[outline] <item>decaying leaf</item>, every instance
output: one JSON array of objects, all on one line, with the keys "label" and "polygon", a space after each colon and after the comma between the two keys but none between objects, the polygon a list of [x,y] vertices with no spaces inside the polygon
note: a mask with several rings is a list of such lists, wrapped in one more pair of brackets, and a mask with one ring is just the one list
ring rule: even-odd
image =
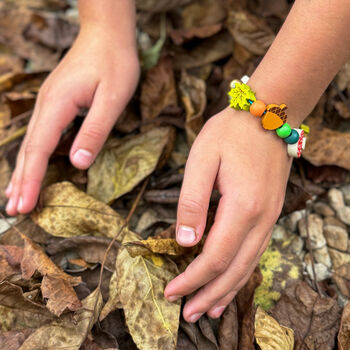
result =
[{"label": "decaying leaf", "polygon": [[49,312],[45,305],[34,302],[23,295],[22,289],[18,286],[8,282],[7,280],[0,283],[0,327],[2,331],[16,330],[23,328],[35,328],[40,327],[55,318],[55,316]]},{"label": "decaying leaf", "polygon": [[15,246],[0,245],[0,281],[3,281],[5,278],[17,273],[21,272],[20,266],[23,255],[23,248]]},{"label": "decaying leaf", "polygon": [[81,303],[72,287],[81,283],[81,277],[74,277],[67,274],[53,263],[51,259],[47,256],[41,248],[24,235],[22,235],[25,244],[23,258],[21,262],[21,269],[24,278],[29,279],[33,275],[36,270],[44,276],[42,282],[41,286],[43,297],[48,299],[47,308],[56,315],[59,317],[66,308],[75,311],[81,307]]},{"label": "decaying leaf", "polygon": [[151,121],[159,115],[165,107],[173,105],[173,106],[177,106],[177,98],[175,86],[175,82],[171,60],[169,57],[163,57],[156,66],[148,71],[141,87],[141,112],[143,121],[147,123]]},{"label": "decaying leaf", "polygon": [[314,127],[308,136],[307,145],[303,153],[303,157],[316,166],[327,165],[335,165],[350,170],[350,152],[348,151],[350,146],[350,134],[337,131],[326,128]]},{"label": "decaying leaf", "polygon": [[155,170],[164,149],[171,138],[172,129],[167,127],[153,129],[145,133],[123,140],[119,146],[112,148],[105,147],[101,152],[94,163],[89,170],[88,175],[88,184],[87,193],[97,199],[109,204],[124,194],[130,191],[146,177]]},{"label": "decaying leaf", "polygon": [[4,333],[0,333],[0,347],[1,349],[12,350],[18,350],[18,349],[23,343],[28,336],[32,334],[35,330],[30,328],[24,328],[24,329],[5,332]]},{"label": "decaying leaf", "polygon": [[339,328],[341,310],[335,298],[326,297],[322,297],[310,288],[306,282],[298,281],[288,287],[276,305],[271,311],[272,316],[281,324],[294,330],[295,345],[297,349],[328,349],[330,350],[334,348],[335,338]]},{"label": "decaying leaf", "polygon": [[[126,249],[121,249],[118,255],[116,265],[118,280],[118,291],[121,303],[123,307],[127,325],[135,343],[141,350],[156,349],[175,349],[179,324],[180,308],[180,301],[171,303],[166,300],[163,293],[166,285],[179,273],[175,263],[168,259],[157,255],[152,255],[149,257],[138,256],[132,259]],[[130,232],[125,237],[124,242],[139,240],[140,236]]]},{"label": "decaying leaf", "polygon": [[41,197],[41,202],[43,209],[39,212],[35,212],[31,215],[34,221],[52,235],[62,237],[66,237],[86,235],[94,235],[99,236],[114,237],[125,221],[120,215],[107,205],[99,201],[79,190],[72,184],[68,182],[62,182],[50,186],[43,191]]},{"label": "decaying leaf", "polygon": [[185,123],[188,144],[191,145],[198,134],[204,123],[203,118],[203,113],[206,106],[206,88],[205,83],[203,80],[196,77],[188,74],[184,71],[182,71],[181,80],[179,85],[179,89],[181,93],[181,98],[186,110],[186,125]]},{"label": "decaying leaf", "polygon": [[150,237],[146,240],[138,241],[125,243],[124,246],[127,250],[131,257],[152,255],[150,253],[160,254],[164,254],[174,256],[181,256],[190,254],[194,254],[198,249],[196,249],[197,247],[192,248],[183,247],[178,244],[175,239],[169,238],[156,238]]},{"label": "decaying leaf", "polygon": [[249,51],[257,55],[264,55],[267,50],[272,43],[275,36],[272,30],[268,27],[264,21],[246,12],[242,11],[236,11],[234,10],[229,12],[229,15],[227,21],[227,26],[233,38],[237,42]]},{"label": "decaying leaf", "polygon": [[79,350],[86,337],[90,331],[94,323],[97,321],[99,313],[102,307],[102,297],[100,291],[97,289],[82,301],[82,308],[74,314],[71,313],[65,314],[58,320],[56,320],[38,329],[31,335],[27,338],[19,350],[47,349],[50,350]]},{"label": "decaying leaf", "polygon": [[294,346],[294,339],[293,330],[287,327],[281,325],[272,317],[267,314],[262,308],[258,307],[255,317],[255,334],[256,340],[261,349],[262,350],[293,350]]},{"label": "decaying leaf", "polygon": [[350,348],[350,304],[348,303],[345,307],[342,313],[341,320],[340,329],[338,335],[338,342],[339,350],[346,350]]}]

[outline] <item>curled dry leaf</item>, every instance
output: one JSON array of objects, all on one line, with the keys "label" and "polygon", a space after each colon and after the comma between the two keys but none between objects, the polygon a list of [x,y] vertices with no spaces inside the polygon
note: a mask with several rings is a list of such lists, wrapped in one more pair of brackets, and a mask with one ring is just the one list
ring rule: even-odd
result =
[{"label": "curled dry leaf", "polygon": [[177,98],[172,63],[170,57],[166,56],[161,59],[158,64],[147,72],[144,80],[141,86],[141,98],[140,96],[142,120],[147,123],[154,119],[163,111],[165,107],[177,105]]},{"label": "curled dry leaf", "polygon": [[[116,262],[118,293],[125,315],[126,322],[131,335],[138,348],[142,350],[155,349],[175,349],[179,324],[180,308],[180,301],[171,303],[166,300],[163,293],[166,285],[179,273],[175,263],[169,259],[156,255],[145,257],[140,256],[132,258],[126,249],[120,249]],[[141,239],[137,234],[130,232],[125,236],[123,243]]]},{"label": "curled dry leaf", "polygon": [[2,281],[6,278],[10,276],[21,272],[21,268],[20,266],[23,255],[23,248],[15,246],[0,245],[0,281]]},{"label": "curled dry leaf", "polygon": [[87,193],[97,199],[109,204],[124,194],[130,191],[155,170],[162,154],[172,137],[173,128],[159,127],[133,137],[125,139],[117,147],[111,148],[105,147],[101,152],[94,163],[88,171],[88,182]]},{"label": "curled dry leaf", "polygon": [[29,350],[38,349],[57,350],[61,349],[68,350],[79,350],[81,346],[91,329],[93,325],[97,320],[103,303],[101,294],[98,288],[82,301],[82,308],[75,313],[69,313],[62,315],[60,319],[54,321],[47,325],[45,325],[38,329],[31,335],[27,338],[19,350]]},{"label": "curled dry leaf", "polygon": [[350,348],[350,303],[348,303],[345,307],[342,313],[341,320],[340,329],[338,335],[338,342],[339,350],[346,350]]},{"label": "curled dry leaf", "polygon": [[307,282],[298,281],[288,287],[276,305],[271,311],[272,316],[281,324],[294,330],[295,344],[296,349],[319,349],[330,350],[334,349],[335,341],[335,337],[339,328],[341,310],[336,299],[328,297],[322,297],[308,286]]},{"label": "curled dry leaf", "polygon": [[67,274],[57,266],[51,260],[38,245],[33,242],[26,236],[22,235],[25,244],[23,258],[21,262],[21,266],[23,277],[27,279],[31,278],[36,270],[44,276],[42,281],[41,288],[43,297],[48,299],[47,308],[56,315],[59,317],[66,308],[75,311],[81,307],[81,303],[72,287],[81,283],[81,277],[74,277]]},{"label": "curled dry leaf", "polygon": [[306,148],[302,156],[315,166],[328,165],[335,165],[350,170],[350,152],[348,151],[350,147],[350,133],[344,133],[326,128],[314,127],[308,136]]},{"label": "curled dry leaf", "polygon": [[255,337],[258,344],[262,350],[293,350],[294,346],[294,339],[293,330],[287,327],[281,325],[272,317],[267,314],[262,308],[258,307],[255,317]]},{"label": "curled dry leaf", "polygon": [[195,254],[200,248],[197,246],[188,248],[180,246],[176,241],[176,239],[168,238],[156,238],[150,237],[146,240],[130,242],[125,243],[124,246],[127,250],[131,257],[152,255],[150,253],[160,254],[164,254],[174,256],[182,256],[191,254]]},{"label": "curled dry leaf", "polygon": [[0,282],[0,317],[1,329],[4,331],[11,330],[15,330],[23,328],[38,328],[56,318],[51,314],[44,304],[37,303],[25,297],[22,290],[19,286],[13,284],[6,281]]},{"label": "curled dry leaf", "polygon": [[124,223],[124,219],[120,215],[107,205],[99,201],[79,190],[69,182],[61,182],[50,186],[43,191],[41,197],[41,204],[43,209],[39,212],[34,212],[31,217],[36,223],[52,235],[62,237],[90,235],[113,237]]},{"label": "curled dry leaf", "polygon": [[272,43],[275,37],[273,31],[268,27],[264,21],[246,12],[242,11],[230,11],[227,21],[227,27],[235,41],[241,45],[249,51],[257,55],[264,55],[269,47]]},{"label": "curled dry leaf", "polygon": [[204,123],[203,118],[203,113],[205,109],[206,105],[206,86],[204,80],[198,78],[194,76],[187,74],[186,71],[182,71],[181,78],[179,85],[179,89],[181,93],[181,98],[186,110],[186,121],[185,125],[188,143],[191,145],[198,134]]}]

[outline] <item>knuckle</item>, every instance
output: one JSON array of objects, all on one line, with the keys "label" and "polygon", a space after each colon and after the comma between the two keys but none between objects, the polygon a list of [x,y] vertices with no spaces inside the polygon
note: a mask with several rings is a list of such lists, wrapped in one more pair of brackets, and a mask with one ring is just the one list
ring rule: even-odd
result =
[{"label": "knuckle", "polygon": [[179,210],[184,213],[188,215],[192,215],[197,216],[203,214],[205,211],[204,205],[199,201],[201,200],[196,199],[192,196],[188,194],[185,194],[181,196],[179,203]]},{"label": "knuckle", "polygon": [[219,274],[225,271],[227,268],[229,264],[229,260],[221,256],[217,256],[209,261],[209,270],[214,274]]},{"label": "knuckle", "polygon": [[254,219],[258,217],[261,213],[263,209],[263,203],[257,198],[256,194],[251,196],[247,196],[243,199],[239,201],[238,206],[242,212],[245,217],[249,219]]},{"label": "knuckle", "polygon": [[105,138],[106,134],[106,133],[103,127],[98,123],[90,123],[90,124],[86,126],[82,133],[82,137],[89,139],[98,140]]}]

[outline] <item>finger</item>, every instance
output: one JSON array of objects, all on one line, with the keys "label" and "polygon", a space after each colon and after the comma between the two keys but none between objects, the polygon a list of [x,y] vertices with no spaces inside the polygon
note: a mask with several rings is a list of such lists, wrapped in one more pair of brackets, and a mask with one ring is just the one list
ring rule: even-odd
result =
[{"label": "finger", "polygon": [[[39,110],[38,115],[32,128],[27,136],[24,144],[22,158],[23,170],[20,176],[18,207],[18,212],[25,213],[33,209],[39,194],[41,183],[44,177],[47,167],[49,158],[58,144],[60,138],[63,130],[74,118],[78,112],[78,108],[71,99],[63,98],[58,98],[55,100],[45,100]],[[53,112],[55,114],[53,119],[52,117]]]},{"label": "finger", "polygon": [[115,87],[108,87],[110,86],[100,84],[96,90],[93,102],[89,112],[72,146],[70,153],[70,158],[73,165],[80,169],[87,169],[92,163],[101,149],[118,117],[122,113],[131,95],[122,90],[115,91]]},{"label": "finger", "polygon": [[183,246],[192,246],[198,243],[202,237],[205,228],[208,208],[211,194],[218,170],[220,160],[217,152],[213,152],[207,153],[204,148],[195,143],[192,148],[186,166],[185,173],[177,210],[177,223],[176,238],[178,243]]},{"label": "finger", "polygon": [[196,294],[184,307],[183,313],[186,320],[193,320],[195,315],[202,314],[207,311],[211,317],[215,317],[220,314],[241,288],[245,285],[269,242],[270,234],[261,236],[261,232],[267,232],[259,226],[252,230],[247,236],[238,253],[227,270],[222,274],[202,288]]},{"label": "finger", "polygon": [[255,224],[256,220],[252,215],[243,214],[242,208],[235,195],[230,194],[229,198],[225,195],[221,197],[214,223],[208,235],[201,254],[193,260],[193,262],[187,267],[185,271],[169,283],[165,290],[165,295],[169,301],[174,301],[177,297],[190,294],[225,271],[230,264],[242,243],[245,236],[252,229]]}]

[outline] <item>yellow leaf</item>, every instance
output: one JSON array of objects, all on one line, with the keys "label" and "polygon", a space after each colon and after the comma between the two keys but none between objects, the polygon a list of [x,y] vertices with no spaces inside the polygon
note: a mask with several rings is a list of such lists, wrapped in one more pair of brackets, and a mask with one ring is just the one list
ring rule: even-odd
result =
[{"label": "yellow leaf", "polygon": [[[180,307],[180,301],[171,303],[166,300],[163,293],[166,285],[179,273],[176,264],[168,258],[157,255],[152,255],[148,257],[138,256],[133,259],[125,248],[121,248],[117,257],[116,268],[118,295],[122,306],[124,310],[126,322],[134,341],[140,350],[158,350],[156,349],[168,350],[176,348],[177,335],[179,325]],[[123,242],[139,240],[139,236],[132,232],[128,232],[125,237]]]},{"label": "yellow leaf", "polygon": [[43,208],[41,212],[33,212],[32,219],[45,230],[52,235],[62,237],[67,237],[87,235],[114,237],[124,223],[124,219],[116,212],[106,204],[98,201],[90,196],[79,190],[75,186],[69,182],[61,182],[47,187],[43,192],[41,198],[41,204]]},{"label": "yellow leaf", "polygon": [[111,148],[105,147],[99,155],[94,163],[88,171],[88,182],[87,193],[97,199],[106,203],[110,203],[124,194],[130,191],[142,181],[146,177],[154,171],[165,148],[171,136],[172,129],[167,127],[160,127],[130,138],[123,139],[121,144]]},{"label": "yellow leaf", "polygon": [[262,308],[258,307],[255,317],[255,337],[258,344],[262,350],[293,350],[294,344],[294,334],[293,330],[287,327],[281,325],[272,317],[267,314]]}]

